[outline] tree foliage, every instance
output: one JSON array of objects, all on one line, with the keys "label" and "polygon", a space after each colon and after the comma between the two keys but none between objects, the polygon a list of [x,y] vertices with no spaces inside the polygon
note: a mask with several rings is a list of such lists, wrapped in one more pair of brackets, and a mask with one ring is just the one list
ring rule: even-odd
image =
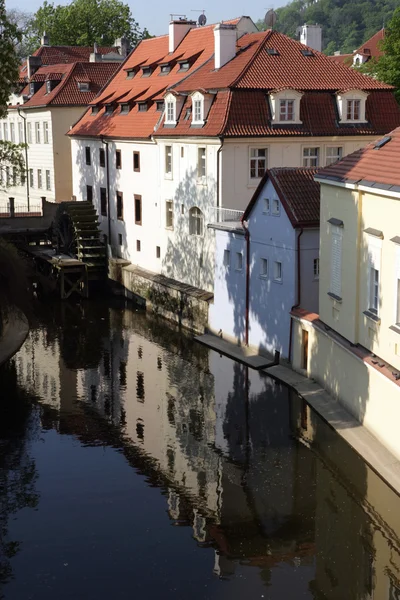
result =
[{"label": "tree foliage", "polygon": [[34,15],[29,26],[29,46],[32,53],[38,46],[44,31],[49,37],[51,45],[68,45],[91,46],[95,43],[106,46],[113,46],[116,38],[125,36],[132,46],[144,36],[148,35],[147,29],[141,32],[137,23],[131,13],[129,6],[120,0],[73,0],[69,5],[57,5],[46,0]]},{"label": "tree foliage", "polygon": [[[328,54],[338,51],[345,53],[351,53],[363,43],[388,23],[399,4],[398,0],[294,0],[287,5],[276,10],[277,18],[276,29],[292,37],[297,37],[296,29],[305,23],[312,24],[318,24],[322,26],[324,51]],[[256,24],[262,29],[266,29],[262,20]]]},{"label": "tree foliage", "polygon": [[6,190],[11,187],[16,185],[20,185],[24,183],[25,175],[25,162],[23,152],[26,146],[24,143],[16,144],[12,142],[4,140],[0,140],[0,190]]},{"label": "tree foliage", "polygon": [[18,78],[19,74],[19,61],[15,49],[15,41],[21,38],[16,26],[9,21],[5,8],[4,0],[0,0],[0,118],[4,117],[9,97]]}]

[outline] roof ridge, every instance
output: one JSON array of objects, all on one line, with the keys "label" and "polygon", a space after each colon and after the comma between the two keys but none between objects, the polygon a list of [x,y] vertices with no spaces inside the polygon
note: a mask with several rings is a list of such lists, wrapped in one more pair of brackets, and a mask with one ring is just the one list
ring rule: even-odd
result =
[{"label": "roof ridge", "polygon": [[[230,87],[233,87],[238,84],[243,75],[250,65],[256,58],[259,54],[264,46],[266,42],[271,36],[273,30],[271,29],[270,29],[266,31],[266,35],[264,39],[259,45],[259,47],[254,54],[250,57],[248,61],[240,73],[232,83],[231,81]],[[238,55],[235,55],[235,59],[236,57]],[[245,34],[248,35],[252,35],[250,34]]]}]

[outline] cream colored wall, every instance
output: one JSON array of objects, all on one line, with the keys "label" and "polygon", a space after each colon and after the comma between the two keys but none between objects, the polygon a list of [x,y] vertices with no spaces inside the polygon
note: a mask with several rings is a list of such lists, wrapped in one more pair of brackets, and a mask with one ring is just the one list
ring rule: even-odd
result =
[{"label": "cream colored wall", "polygon": [[[398,433],[398,424],[400,420],[400,387],[373,368],[367,365],[343,347],[328,334],[316,328],[309,322],[293,319],[293,345],[292,364],[293,368],[316,380],[396,456],[400,458],[400,439]],[[302,369],[302,333],[303,329],[309,332],[308,366],[306,372]]]},{"label": "cream colored wall", "polygon": [[324,166],[326,162],[326,149],[331,146],[343,146],[343,156],[363,147],[368,143],[376,138],[376,136],[363,136],[331,137],[314,137],[262,138],[249,138],[225,140],[221,154],[222,179],[221,184],[221,205],[226,207],[244,210],[251,198],[260,180],[256,179],[250,179],[249,172],[249,164],[250,148],[268,148],[268,167],[298,167],[303,165],[303,147],[320,147],[320,166]]},{"label": "cream colored wall", "polygon": [[55,200],[58,202],[70,200],[73,193],[72,172],[71,139],[66,135],[70,128],[80,117],[86,109],[85,107],[54,107],[51,109],[54,162],[54,178]]}]

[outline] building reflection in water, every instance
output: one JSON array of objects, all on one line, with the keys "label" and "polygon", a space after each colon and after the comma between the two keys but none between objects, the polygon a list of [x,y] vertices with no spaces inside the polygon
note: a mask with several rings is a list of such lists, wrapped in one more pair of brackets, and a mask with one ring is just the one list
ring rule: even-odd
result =
[{"label": "building reflection in water", "polygon": [[[58,413],[58,431],[76,435],[85,444],[101,443],[120,447],[133,467],[148,478],[149,485],[158,485],[165,494],[169,518],[175,526],[191,526],[194,543],[215,549],[214,574],[222,579],[232,577],[240,565],[257,568],[266,585],[273,585],[278,566],[287,565],[299,596],[320,599],[377,599],[400,600],[400,500],[352,450],[292,392],[271,379],[193,343],[189,337],[145,315],[124,309],[99,309],[99,315],[88,312],[64,316],[57,333],[50,327],[38,327],[15,359],[19,384],[37,393]],[[81,319],[87,323],[83,335]]]}]

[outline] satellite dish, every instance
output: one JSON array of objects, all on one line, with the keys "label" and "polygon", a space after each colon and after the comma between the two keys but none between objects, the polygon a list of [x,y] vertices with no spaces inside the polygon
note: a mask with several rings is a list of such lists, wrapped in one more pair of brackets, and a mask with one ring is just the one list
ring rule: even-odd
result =
[{"label": "satellite dish", "polygon": [[198,22],[199,26],[203,26],[207,23],[207,19],[205,14],[204,13],[199,15]]},{"label": "satellite dish", "polygon": [[269,9],[271,10],[268,10],[264,18],[264,22],[267,27],[272,29],[276,23],[277,18],[276,13],[273,9]]}]

